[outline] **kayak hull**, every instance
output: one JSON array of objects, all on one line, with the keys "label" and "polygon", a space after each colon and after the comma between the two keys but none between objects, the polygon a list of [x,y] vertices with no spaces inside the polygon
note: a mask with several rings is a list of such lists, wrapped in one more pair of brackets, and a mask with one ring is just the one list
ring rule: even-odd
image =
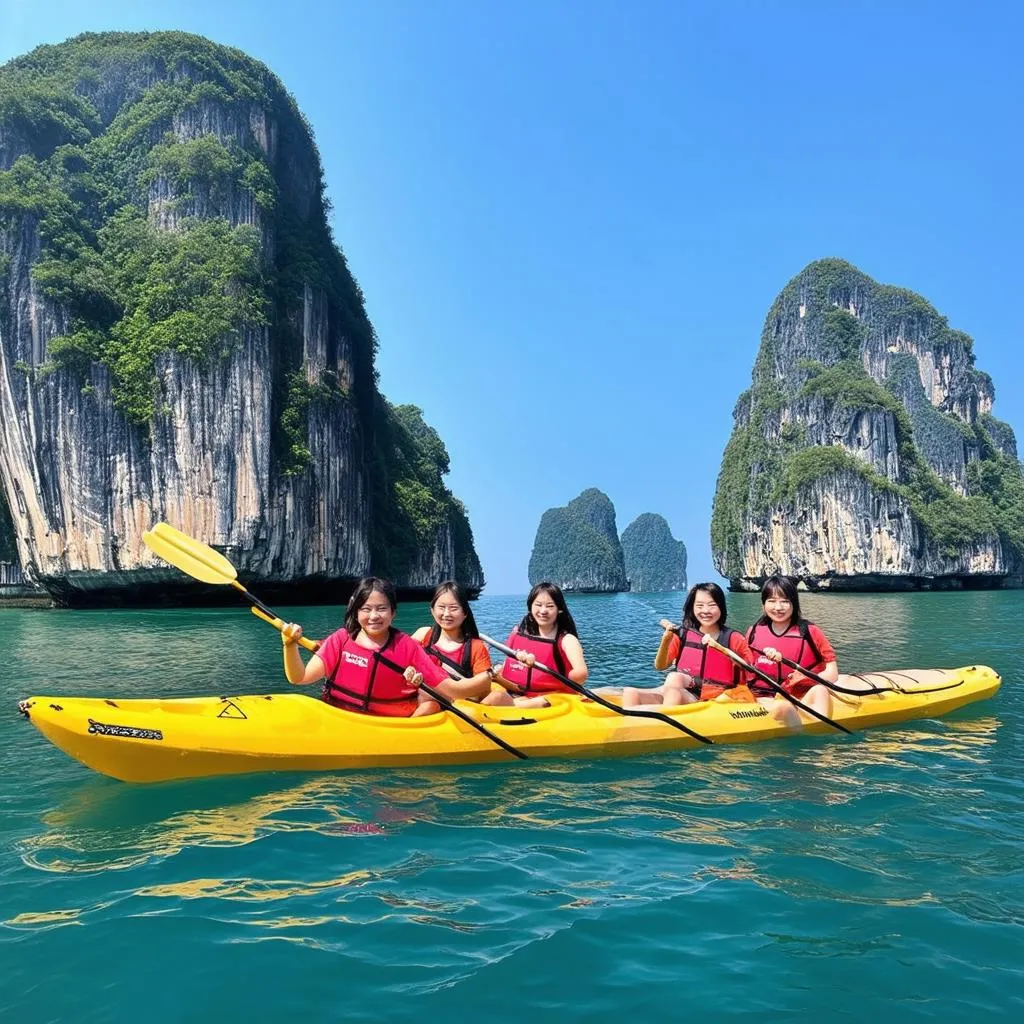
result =
[{"label": "kayak hull", "polygon": [[[472,726],[447,712],[407,720],[361,715],[337,709],[309,696],[292,693],[219,698],[207,697],[167,700],[82,698],[37,696],[22,702],[21,709],[46,738],[71,757],[102,774],[136,783],[271,771],[310,771],[509,762],[515,759]],[[668,724],[651,718],[628,717],[573,695],[553,694],[549,709],[491,708],[460,700],[457,707],[485,728],[531,758],[589,758],[636,755],[697,748],[705,744]],[[985,665],[946,670],[916,670],[840,678],[852,688],[895,685],[884,692],[836,696],[832,718],[851,731],[942,715],[997,693],[1001,677]],[[718,700],[659,710],[715,744],[751,743],[793,735],[762,706]],[[830,725],[808,718],[801,733],[835,733]]]}]

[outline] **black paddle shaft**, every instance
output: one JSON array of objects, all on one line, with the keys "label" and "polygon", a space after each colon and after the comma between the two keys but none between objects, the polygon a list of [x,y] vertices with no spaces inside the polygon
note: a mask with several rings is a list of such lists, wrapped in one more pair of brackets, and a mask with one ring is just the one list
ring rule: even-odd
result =
[{"label": "black paddle shaft", "polygon": [[[663,713],[623,707],[605,699],[595,692],[572,680],[561,673],[544,665],[538,661],[532,666],[557,679],[577,693],[588,698],[602,706],[626,717],[641,717],[657,720],[668,724],[698,741],[707,744],[712,744],[713,741]],[[510,657],[515,657],[515,652],[505,645],[481,633],[480,639]]]},{"label": "black paddle shaft", "polygon": [[520,759],[527,760],[528,756],[492,733],[478,722],[455,706],[437,691],[424,682],[419,685],[428,695],[448,711],[461,719],[512,755]]},{"label": "black paddle shaft", "polygon": [[852,735],[851,730],[823,714],[810,707],[788,692],[767,674],[751,665],[738,659],[740,663],[744,665],[745,669],[757,676],[765,682],[777,693],[805,712],[822,722],[848,735]]},{"label": "black paddle shaft", "polygon": [[[846,692],[835,684],[816,673],[783,656],[780,656],[781,663],[795,670],[799,671],[808,678],[812,679],[817,683],[824,686],[829,689],[834,689],[838,692]],[[758,654],[764,654],[764,650],[758,648],[751,644],[751,650]]]}]

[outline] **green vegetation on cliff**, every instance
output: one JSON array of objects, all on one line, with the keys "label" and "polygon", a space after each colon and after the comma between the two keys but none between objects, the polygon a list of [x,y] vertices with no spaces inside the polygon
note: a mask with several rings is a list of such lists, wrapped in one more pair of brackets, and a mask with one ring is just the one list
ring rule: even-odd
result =
[{"label": "green vegetation on cliff", "polygon": [[530,584],[551,580],[567,590],[582,591],[615,592],[628,589],[623,554],[616,529],[614,508],[608,496],[596,488],[589,488],[565,506],[549,509],[543,514],[537,531],[528,569]]},{"label": "green vegetation on cliff", "polygon": [[631,592],[656,592],[687,589],[686,569],[687,565],[686,544],[673,538],[668,522],[661,515],[645,513],[637,517],[622,533],[621,539],[625,568]]},{"label": "green vegetation on cliff", "polygon": [[[1020,557],[1024,557],[1024,481],[1011,428],[984,414],[973,424],[932,406],[923,391],[915,357],[889,349],[889,377],[881,384],[866,372],[863,353],[870,339],[888,346],[897,339],[909,339],[942,355],[960,351],[973,362],[971,338],[948,327],[948,322],[925,299],[908,290],[879,285],[842,260],[823,260],[809,266],[783,290],[767,315],[750,388],[736,403],[734,430],[725,450],[716,490],[711,527],[712,547],[718,564],[733,575],[742,575],[743,535],[749,516],[762,516],[775,506],[799,503],[799,492],[814,482],[839,475],[856,475],[876,489],[901,496],[924,531],[947,555],[993,534],[998,536]],[[785,404],[798,411],[817,398],[828,408],[889,415],[898,452],[899,478],[891,481],[841,445],[808,446],[805,427],[798,419],[781,422],[780,411]],[[965,497],[939,476],[922,454],[960,448],[967,453],[968,493]],[[991,379],[968,364],[965,374],[981,392],[991,395]],[[815,358],[792,358],[782,345],[797,345]]]},{"label": "green vegetation on cliff", "polygon": [[737,566],[741,564],[740,544],[749,510],[765,510],[780,502],[786,491],[789,472],[788,461],[806,445],[806,430],[803,425],[788,423],[780,427],[777,440],[772,443],[765,439],[767,417],[777,414],[778,406],[773,404],[766,409],[753,389],[741,395],[734,412],[738,422],[725,449],[715,492],[711,524],[712,552],[724,554],[726,566]]},{"label": "green vegetation on cliff", "polygon": [[[243,105],[260,105],[284,121],[301,123],[301,116],[277,80],[264,67],[243,54],[182,33],[86,35],[59,46],[43,47],[0,68],[0,121],[26,150],[0,178],[0,231],[16,214],[37,222],[43,254],[32,270],[37,285],[71,315],[68,333],[51,341],[48,354],[54,365],[69,367],[85,377],[92,362],[105,365],[111,373],[114,402],[132,423],[145,424],[157,410],[156,359],[172,351],[199,361],[223,357],[245,328],[265,326],[280,268],[294,255],[286,244],[276,255],[276,266],[265,266],[259,230],[234,218],[240,195],[266,215],[276,206],[275,180],[264,153],[253,137],[226,144],[210,133],[182,141],[171,132],[177,120],[199,119],[212,102],[240,112]],[[171,193],[165,204],[177,230],[163,230],[148,217],[152,191],[163,180]],[[318,173],[319,163],[311,138],[296,157]],[[282,219],[295,218],[290,195],[279,212]]]},{"label": "green vegetation on cliff", "polygon": [[17,562],[16,540],[5,493],[0,487],[0,562]]},{"label": "green vegetation on cliff", "polygon": [[[310,412],[353,402],[361,424],[375,520],[374,564],[385,561],[399,578],[440,519],[448,518],[467,580],[481,577],[464,511],[442,482],[448,459],[439,438],[415,415],[393,408],[376,392],[376,335],[365,311],[363,296],[331,234],[321,161],[309,125],[275,74],[242,52],[183,32],[86,34],[58,45],[41,47],[0,67],[0,165],[11,164],[0,176],[0,286],[9,291],[14,257],[33,259],[33,282],[63,313],[64,333],[48,341],[46,365],[17,367],[39,379],[58,367],[76,375],[86,392],[107,374],[114,404],[143,434],[163,408],[158,368],[169,353],[206,366],[231,354],[253,330],[267,330],[272,365],[275,467],[285,475],[303,474],[311,463],[307,425]],[[332,337],[344,339],[349,375],[344,382],[332,373],[310,383],[302,347],[305,287],[323,290]],[[19,246],[37,231],[40,257]],[[8,315],[9,304],[0,301],[0,319]]]},{"label": "green vegetation on cliff", "polygon": [[381,397],[377,417],[377,439],[371,481],[374,508],[380,510],[373,521],[375,562],[375,572],[400,577],[416,564],[421,552],[436,549],[439,532],[447,525],[451,530],[454,551],[456,579],[463,582],[482,580],[482,570],[474,547],[472,533],[464,506],[442,482],[449,469],[449,455],[441,437],[422,419],[422,411],[414,405],[393,406]]}]

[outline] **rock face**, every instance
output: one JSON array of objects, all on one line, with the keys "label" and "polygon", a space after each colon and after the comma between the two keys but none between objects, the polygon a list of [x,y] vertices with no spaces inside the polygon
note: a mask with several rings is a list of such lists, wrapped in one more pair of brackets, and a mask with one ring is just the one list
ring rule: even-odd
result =
[{"label": "rock face", "polygon": [[597,488],[589,488],[565,506],[549,509],[543,515],[539,524],[528,568],[530,585],[549,580],[569,592],[621,592],[629,589],[622,550],[617,533],[614,508],[608,497]]},{"label": "rock face", "polygon": [[621,538],[625,569],[631,592],[657,592],[687,589],[687,556],[685,544],[673,538],[668,522],[661,515],[645,513],[635,519],[623,532]]},{"label": "rock face", "polygon": [[994,389],[990,376],[975,369],[971,337],[954,329],[921,297],[904,289],[880,285],[841,260],[813,262],[784,289],[768,313],[750,387],[736,402],[733,433],[725,452],[715,495],[711,534],[714,564],[734,589],[754,589],[775,571],[801,578],[811,589],[895,589],[1020,586],[1024,549],[1024,484],[1012,429],[991,416]]},{"label": "rock face", "polygon": [[475,591],[484,583],[465,511],[444,485],[448,452],[414,407],[394,408],[377,392],[374,365],[376,339],[358,287],[329,231],[320,160],[308,126],[279,81],[262,65],[240,53],[182,33],[110,34],[43,47],[0,68],[0,484],[9,505],[18,562],[25,575],[65,603],[117,601],[166,590],[183,580],[144,548],[141,533],[160,518],[227,553],[247,580],[309,597],[344,594],[344,582],[370,572],[391,576],[402,588],[425,588],[454,575]]}]

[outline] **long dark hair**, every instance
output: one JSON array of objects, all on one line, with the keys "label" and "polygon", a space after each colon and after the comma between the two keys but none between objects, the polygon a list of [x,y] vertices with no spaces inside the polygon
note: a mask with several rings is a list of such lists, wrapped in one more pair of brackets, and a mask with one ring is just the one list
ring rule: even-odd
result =
[{"label": "long dark hair", "polygon": [[[463,640],[479,638],[479,631],[468,599],[464,591],[456,581],[450,580],[444,582],[437,586],[430,601],[431,610],[442,595],[448,593],[454,598],[466,616],[461,628]],[[439,628],[435,619],[435,626]]]},{"label": "long dark hair", "polygon": [[725,595],[720,586],[712,582],[702,582],[692,586],[685,600],[683,608],[683,627],[700,633],[701,627],[694,615],[694,606],[698,591],[704,591],[710,596],[720,610],[720,617],[718,623],[720,629],[726,627],[727,609]]},{"label": "long dark hair", "polygon": [[353,639],[359,634],[361,627],[358,620],[358,614],[359,610],[373,591],[379,592],[387,598],[393,613],[397,611],[397,598],[394,586],[389,580],[373,577],[367,577],[360,580],[349,600],[344,620],[344,628]]},{"label": "long dark hair", "polygon": [[[774,596],[782,596],[792,604],[792,611],[790,625],[798,625],[802,620],[802,616],[797,588],[795,583],[790,577],[776,574],[768,578],[762,586],[760,593],[762,607],[768,598]],[[763,614],[754,625],[772,625],[772,621],[767,614]]]},{"label": "long dark hair", "polygon": [[570,634],[578,637],[577,627],[573,618],[567,607],[564,596],[559,586],[549,581],[542,581],[533,586],[526,600],[527,613],[520,622],[518,629],[519,634],[538,636],[540,631],[531,611],[532,605],[537,596],[542,592],[547,594],[555,604],[558,610],[557,621],[557,632]]}]

